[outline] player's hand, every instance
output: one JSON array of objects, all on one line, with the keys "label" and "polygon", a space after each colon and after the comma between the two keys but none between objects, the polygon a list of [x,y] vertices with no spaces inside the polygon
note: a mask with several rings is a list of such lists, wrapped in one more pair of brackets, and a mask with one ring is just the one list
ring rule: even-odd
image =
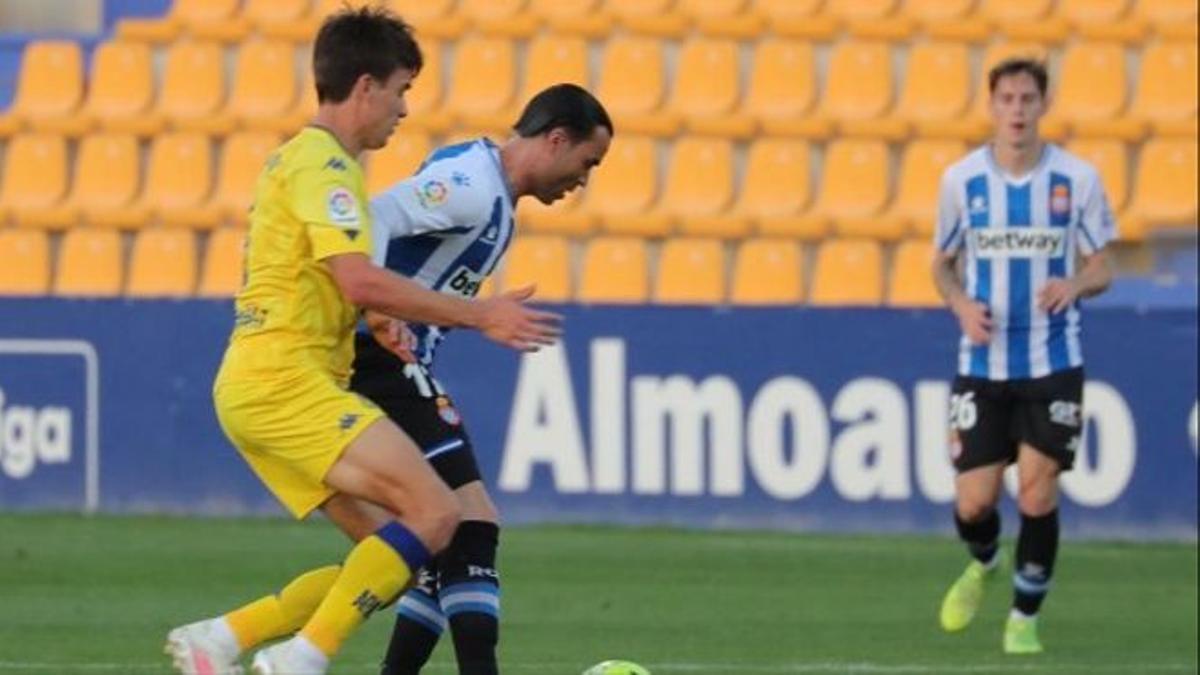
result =
[{"label": "player's hand", "polygon": [[406,363],[417,363],[414,353],[417,345],[416,337],[404,322],[376,312],[367,312],[365,317],[368,326],[377,342],[386,349],[394,354]]},{"label": "player's hand", "polygon": [[961,329],[964,334],[972,344],[981,345],[989,342],[993,325],[988,307],[984,304],[970,299],[965,299],[954,306],[954,312],[958,318]]},{"label": "player's hand", "polygon": [[1054,314],[1065,311],[1079,298],[1079,290],[1077,284],[1072,279],[1056,278],[1050,278],[1038,293],[1037,299],[1039,309]]},{"label": "player's hand", "polygon": [[498,343],[518,350],[532,352],[555,343],[562,333],[561,325],[562,315],[534,309],[524,303],[533,296],[535,286],[528,287],[508,292],[489,299],[477,301],[481,306],[482,317],[477,327],[488,338]]}]

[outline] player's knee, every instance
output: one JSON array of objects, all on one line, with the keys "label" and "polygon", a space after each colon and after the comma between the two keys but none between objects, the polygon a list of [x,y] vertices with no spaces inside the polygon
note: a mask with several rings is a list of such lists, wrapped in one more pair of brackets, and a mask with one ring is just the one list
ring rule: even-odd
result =
[{"label": "player's knee", "polygon": [[1052,512],[1057,506],[1057,499],[1053,490],[1040,489],[1032,486],[1028,489],[1023,485],[1018,497],[1018,506],[1021,513],[1027,516],[1039,517]]},{"label": "player's knee", "polygon": [[958,517],[963,521],[969,523],[979,522],[988,516],[994,509],[994,505],[989,503],[977,500],[966,500],[960,499],[956,506]]},{"label": "player's knee", "polygon": [[448,546],[462,518],[462,508],[451,492],[447,490],[423,504],[419,518],[423,521],[423,527],[428,539],[427,543],[433,551],[441,551]]}]

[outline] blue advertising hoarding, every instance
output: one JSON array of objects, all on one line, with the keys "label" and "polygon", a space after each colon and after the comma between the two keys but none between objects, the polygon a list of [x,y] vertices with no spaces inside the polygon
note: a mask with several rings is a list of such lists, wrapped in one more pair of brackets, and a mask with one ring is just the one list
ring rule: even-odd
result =
[{"label": "blue advertising hoarding", "polygon": [[[949,384],[955,362],[956,325],[946,312],[872,309],[755,309],[569,306],[564,344],[523,358],[467,332],[450,335],[434,369],[465,417],[485,475],[508,522],[579,521],[848,531],[949,531],[953,476],[946,449]],[[231,321],[229,303],[221,301],[0,300],[0,509],[92,508],[107,512],[276,513],[280,510],[225,441],[212,412],[210,388]],[[1197,528],[1197,316],[1194,309],[1142,312],[1105,308],[1086,314],[1084,342],[1088,366],[1086,447],[1062,482],[1064,530],[1071,536],[1195,539]],[[97,441],[88,447],[89,418]]]}]

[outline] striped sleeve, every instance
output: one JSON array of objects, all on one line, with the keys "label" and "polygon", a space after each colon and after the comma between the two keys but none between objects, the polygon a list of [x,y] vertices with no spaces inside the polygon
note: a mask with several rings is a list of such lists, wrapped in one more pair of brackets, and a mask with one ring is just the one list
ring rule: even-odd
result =
[{"label": "striped sleeve", "polygon": [[1116,225],[1100,176],[1092,169],[1089,173],[1089,188],[1080,209],[1080,216],[1078,224],[1077,241],[1080,251],[1085,255],[1092,255],[1104,248],[1107,244],[1117,236]]},{"label": "striped sleeve", "polygon": [[964,219],[958,195],[958,187],[955,183],[951,171],[947,170],[942,175],[934,239],[934,244],[941,253],[953,253],[962,248],[964,236]]}]

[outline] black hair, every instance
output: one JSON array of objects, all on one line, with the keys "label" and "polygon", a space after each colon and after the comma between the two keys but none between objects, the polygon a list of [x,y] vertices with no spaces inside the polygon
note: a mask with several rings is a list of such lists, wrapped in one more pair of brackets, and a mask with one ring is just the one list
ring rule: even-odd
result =
[{"label": "black hair", "polygon": [[319,102],[339,103],[347,99],[356,82],[365,74],[381,82],[386,81],[397,69],[405,68],[418,73],[423,64],[422,54],[412,34],[412,28],[399,17],[380,7],[364,7],[354,10],[347,6],[325,19],[315,40],[313,52],[313,72]]},{"label": "black hair", "polygon": [[1022,73],[1026,73],[1033,77],[1042,97],[1046,96],[1048,84],[1048,74],[1045,64],[1041,61],[1032,58],[1018,57],[1003,60],[992,68],[988,73],[989,93],[994,93],[998,83],[1001,78]]},{"label": "black hair", "polygon": [[529,138],[548,132],[556,128],[563,128],[574,143],[590,138],[598,126],[603,126],[612,136],[613,127],[610,117],[600,102],[584,88],[574,84],[564,83],[551,86],[541,91],[528,102],[513,128],[519,136]]}]

